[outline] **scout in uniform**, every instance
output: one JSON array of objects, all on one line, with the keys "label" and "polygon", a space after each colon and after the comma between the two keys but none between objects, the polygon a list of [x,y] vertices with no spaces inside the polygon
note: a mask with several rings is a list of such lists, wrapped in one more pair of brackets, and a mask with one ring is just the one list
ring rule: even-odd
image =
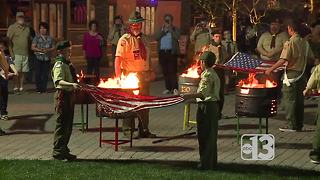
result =
[{"label": "scout in uniform", "polygon": [[[226,61],[226,51],[224,47],[221,42],[221,32],[219,31],[214,31],[213,33],[212,31],[213,39],[207,50],[213,52],[215,55],[216,59],[215,63],[221,65],[223,65]],[[219,103],[220,113],[220,120],[222,117],[222,113],[224,102],[225,84],[225,70],[221,68],[215,68],[215,70],[219,77],[220,81]]]},{"label": "scout in uniform", "polygon": [[[142,15],[138,12],[133,12],[129,18],[129,22],[130,32],[125,34],[120,38],[117,46],[115,64],[115,73],[118,78],[123,72],[126,75],[132,72],[137,73],[140,83],[139,85],[140,89],[140,95],[149,95],[150,87],[150,80],[154,79],[155,75],[151,69],[151,61],[149,40],[147,38],[141,31],[142,27],[142,23],[145,19],[140,16]],[[139,122],[139,137],[146,138],[155,137],[155,135],[149,132],[149,110],[142,110],[138,112]],[[130,119],[125,119],[127,120],[123,120],[123,131],[125,136],[129,137],[131,133],[129,129],[134,128],[134,120]]]},{"label": "scout in uniform", "polygon": [[185,99],[197,98],[198,108],[196,117],[197,119],[197,125],[200,160],[199,168],[204,170],[209,169],[214,169],[217,164],[217,139],[218,131],[219,107],[218,100],[219,102],[220,81],[218,75],[212,67],[215,63],[216,56],[211,51],[206,51],[200,56],[201,68],[204,70],[201,74],[201,78],[197,92],[197,94],[184,94],[180,95]]},{"label": "scout in uniform", "polygon": [[190,37],[191,41],[194,41],[195,43],[195,50],[194,48],[195,54],[199,54],[202,50],[203,47],[209,45],[211,40],[211,30],[206,19],[204,17],[196,26]]},{"label": "scout in uniform", "polygon": [[74,114],[73,91],[78,88],[78,84],[73,82],[75,82],[75,78],[73,74],[73,68],[71,64],[69,59],[65,58],[68,52],[67,48],[71,46],[71,43],[68,41],[64,41],[57,44],[58,55],[55,60],[56,61],[52,70],[52,77],[54,85],[57,90],[54,97],[55,99],[55,110],[57,117],[56,122],[56,126],[54,134],[53,158],[59,160],[75,160],[77,157],[74,155],[70,154],[70,151],[68,147],[68,143],[70,139],[72,132],[73,118]]},{"label": "scout in uniform", "polygon": [[309,43],[300,36],[297,31],[300,25],[297,21],[291,21],[287,27],[290,38],[285,44],[280,56],[280,59],[270,68],[265,72],[269,76],[273,70],[287,63],[284,75],[283,85],[282,89],[284,101],[284,105],[286,112],[286,118],[290,124],[285,127],[279,128],[280,131],[288,132],[292,132],[301,131],[303,127],[304,111],[304,101],[303,92],[305,85],[305,71],[306,65],[308,60],[313,60],[314,56],[309,46]]},{"label": "scout in uniform", "polygon": [[[318,107],[316,119],[316,134],[314,138],[313,146],[313,150],[310,152],[309,156],[311,160],[312,163],[319,164],[320,162],[320,99],[318,102]],[[319,93],[320,87],[320,65],[317,65],[315,69],[311,75],[310,79],[308,81],[306,88],[303,93],[304,95],[308,94],[312,90],[317,90],[317,93]]]}]

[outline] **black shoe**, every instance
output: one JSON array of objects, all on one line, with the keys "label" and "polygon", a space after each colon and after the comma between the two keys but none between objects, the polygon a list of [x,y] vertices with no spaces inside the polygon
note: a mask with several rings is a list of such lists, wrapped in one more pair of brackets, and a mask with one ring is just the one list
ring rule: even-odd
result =
[{"label": "black shoe", "polygon": [[142,138],[154,138],[158,137],[154,134],[152,134],[149,130],[145,130],[147,131],[139,132],[139,137]]},{"label": "black shoe", "polygon": [[61,154],[57,155],[53,155],[52,157],[56,160],[65,161],[63,160],[69,161],[73,161],[77,159],[77,156],[76,155],[68,154],[62,155],[64,154]]},{"label": "black shoe", "polygon": [[68,161],[73,161],[77,159],[77,156],[69,153],[70,154],[66,154],[65,157]]},{"label": "black shoe", "polygon": [[1,129],[0,130],[0,136],[6,135],[6,132]]}]

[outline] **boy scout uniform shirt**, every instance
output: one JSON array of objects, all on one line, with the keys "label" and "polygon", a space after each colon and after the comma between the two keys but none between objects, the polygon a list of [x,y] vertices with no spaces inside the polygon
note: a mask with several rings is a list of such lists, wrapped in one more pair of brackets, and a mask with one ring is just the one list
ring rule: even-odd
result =
[{"label": "boy scout uniform shirt", "polygon": [[[215,64],[224,64],[226,60],[226,56],[225,58],[226,52],[225,47],[223,45],[215,46],[211,44],[210,44],[207,49],[207,51],[210,51],[214,53],[216,57],[216,61]],[[219,48],[221,48],[221,53],[220,55]]]},{"label": "boy scout uniform shirt", "polygon": [[146,59],[142,59],[141,54],[139,48],[139,41],[138,37],[125,33],[119,40],[117,47],[116,53],[115,57],[122,57],[123,59],[121,62],[121,69],[124,70],[131,72],[135,72],[148,71],[150,70],[150,60],[151,62],[150,55],[150,51],[148,41],[145,35],[141,35],[142,40],[146,50]]},{"label": "boy scout uniform shirt", "polygon": [[303,72],[308,59],[313,59],[314,57],[313,53],[310,47],[308,47],[308,52],[306,52],[307,50],[307,46],[309,46],[308,42],[302,38],[298,35],[293,35],[285,44],[283,49],[281,53],[280,59],[285,59],[288,63],[286,67],[287,70],[291,70]]},{"label": "boy scout uniform shirt", "polygon": [[204,99],[197,98],[196,101],[199,102],[200,102],[219,101],[220,81],[218,76],[216,73],[213,68],[208,68],[201,73],[201,78],[198,89],[197,88],[197,93],[201,93],[203,95]]},{"label": "boy scout uniform shirt", "polygon": [[7,32],[7,36],[10,40],[12,42],[12,46],[14,55],[19,55],[28,56],[29,50],[29,44],[30,32],[30,28],[24,25],[21,25],[17,23],[13,23],[15,24],[10,25]]},{"label": "boy scout uniform shirt", "polygon": [[57,61],[54,66],[52,70],[52,77],[54,84],[55,88],[58,89],[69,91],[72,91],[73,89],[73,87],[71,86],[63,86],[59,85],[59,81],[62,80],[72,83],[74,82],[72,76],[72,75],[70,71],[69,65],[60,61]]},{"label": "boy scout uniform shirt", "polygon": [[269,32],[264,32],[259,39],[257,46],[257,48],[261,48],[268,52],[274,50],[279,52],[274,55],[274,56],[270,58],[266,56],[262,55],[260,55],[261,59],[266,60],[271,60],[276,61],[280,58],[281,50],[282,50],[285,43],[289,38],[287,33],[286,32],[282,32],[276,35],[275,43],[275,47],[274,48],[270,48],[271,43],[272,39],[272,34]]},{"label": "boy scout uniform shirt", "polygon": [[315,89],[320,90],[320,65],[317,65],[315,69],[311,75],[308,81],[306,89],[311,90],[311,89]]},{"label": "boy scout uniform shirt", "polygon": [[195,52],[201,51],[202,47],[207,45],[210,44],[211,34],[210,36],[209,31],[205,31],[201,29],[199,30],[197,30],[192,33],[190,39],[194,41],[195,41]]}]

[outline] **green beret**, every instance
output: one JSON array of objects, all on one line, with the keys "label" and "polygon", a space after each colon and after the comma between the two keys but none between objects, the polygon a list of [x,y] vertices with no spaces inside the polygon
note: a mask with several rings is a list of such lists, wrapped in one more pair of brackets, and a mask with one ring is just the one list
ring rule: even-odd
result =
[{"label": "green beret", "polygon": [[61,41],[56,44],[56,49],[59,50],[63,50],[71,46],[71,42],[69,41]]},{"label": "green beret", "polygon": [[199,59],[202,61],[208,62],[210,64],[214,64],[216,60],[216,57],[214,53],[210,51],[205,51],[200,57]]},{"label": "green beret", "polygon": [[135,11],[130,15],[129,20],[129,24],[135,23],[139,23],[144,21],[146,20],[142,17],[140,12],[136,11]]}]

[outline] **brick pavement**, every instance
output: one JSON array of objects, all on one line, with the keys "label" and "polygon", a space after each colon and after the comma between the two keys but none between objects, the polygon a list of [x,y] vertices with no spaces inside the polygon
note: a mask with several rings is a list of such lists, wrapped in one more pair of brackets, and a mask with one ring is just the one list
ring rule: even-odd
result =
[{"label": "brick pavement", "polygon": [[[10,95],[9,100],[9,121],[1,121],[0,126],[8,132],[8,135],[0,137],[0,159],[51,159],[54,124],[53,106],[52,102],[53,93],[42,94],[38,94],[31,90],[26,90],[28,91],[20,95]],[[277,117],[270,119],[269,124],[269,130],[276,138],[276,155],[273,161],[245,161],[241,159],[240,152],[240,147],[236,141],[236,133],[235,131],[236,119],[228,119],[220,120],[219,124],[220,126],[218,144],[218,161],[224,163],[229,163],[271,165],[289,166],[304,169],[311,169],[320,171],[320,166],[309,162],[308,154],[310,150],[315,127],[312,122],[315,116],[316,107],[312,105],[316,101],[305,101],[308,106],[305,113],[306,115],[306,121],[305,125],[306,131],[297,133],[283,133],[278,131],[278,127],[285,124],[283,111],[280,111]],[[98,130],[99,124],[98,119],[95,115],[95,105],[89,105],[89,132],[83,133],[74,127],[69,149],[81,159],[126,159],[149,160],[184,161],[199,161],[197,140],[195,136],[186,137],[156,144],[151,143],[154,139],[142,139],[134,140],[132,149],[127,145],[120,146],[119,152],[115,152],[110,145],[104,144],[99,148],[98,140],[99,136]],[[150,127],[151,131],[162,137],[167,137],[187,132],[182,130],[183,118],[183,104],[173,106],[159,109],[151,110]],[[241,133],[257,133],[257,119],[241,118]],[[234,115],[234,94],[226,96],[226,102],[224,114],[231,116]],[[163,89],[163,81],[157,81],[152,84],[152,95],[160,95]],[[80,106],[76,105],[75,120],[80,121]],[[104,124],[109,127],[113,125],[113,121],[104,118]],[[111,132],[105,132],[104,135],[109,137],[113,135]],[[192,106],[192,116],[194,116],[196,106]],[[32,85],[27,85],[26,89],[33,89]],[[195,131],[194,127],[190,132]],[[110,127],[106,129],[110,131]]]}]

